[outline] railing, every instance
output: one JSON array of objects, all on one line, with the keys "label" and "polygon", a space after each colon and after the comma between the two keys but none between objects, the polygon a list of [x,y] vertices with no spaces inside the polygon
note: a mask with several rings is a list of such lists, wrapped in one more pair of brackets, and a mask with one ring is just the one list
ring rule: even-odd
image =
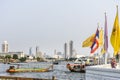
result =
[{"label": "railing", "polygon": [[0,80],[58,80],[54,78],[56,77],[53,76],[52,79],[46,79],[34,78],[30,78],[18,77],[5,76],[0,76]]}]

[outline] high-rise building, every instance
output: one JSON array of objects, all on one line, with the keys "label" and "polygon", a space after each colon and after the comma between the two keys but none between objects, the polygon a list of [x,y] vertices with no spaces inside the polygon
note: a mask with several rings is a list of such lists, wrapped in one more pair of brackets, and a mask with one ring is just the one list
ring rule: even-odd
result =
[{"label": "high-rise building", "polygon": [[39,48],[40,47],[36,46],[36,58],[39,57],[40,57],[39,52]]},{"label": "high-rise building", "polygon": [[36,46],[36,55],[39,51],[39,48],[40,47]]},{"label": "high-rise building", "polygon": [[4,41],[2,45],[2,52],[7,53],[8,53],[8,42],[6,41]]},{"label": "high-rise building", "polygon": [[32,55],[32,47],[30,47],[29,50],[29,55]]},{"label": "high-rise building", "polygon": [[58,54],[57,53],[56,48],[54,51],[54,55]]},{"label": "high-rise building", "polygon": [[65,43],[64,46],[64,56],[66,60],[67,58],[67,43]]},{"label": "high-rise building", "polygon": [[73,41],[70,41],[69,46],[69,57],[72,58],[73,56]]},{"label": "high-rise building", "polygon": [[40,51],[38,46],[36,46],[36,58],[39,57],[39,58],[43,58],[43,53]]}]

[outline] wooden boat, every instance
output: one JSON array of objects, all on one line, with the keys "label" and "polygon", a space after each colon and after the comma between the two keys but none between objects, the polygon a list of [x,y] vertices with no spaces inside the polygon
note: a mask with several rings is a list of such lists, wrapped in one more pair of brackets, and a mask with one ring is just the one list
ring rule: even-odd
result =
[{"label": "wooden boat", "polygon": [[79,64],[69,64],[68,62],[67,67],[71,72],[85,72],[85,65]]},{"label": "wooden boat", "polygon": [[5,71],[11,73],[22,72],[48,72],[52,70],[53,70],[53,65],[52,65],[48,68],[16,68],[15,70],[15,66],[10,66],[9,69],[8,69]]},{"label": "wooden boat", "polygon": [[77,58],[73,64],[69,64],[68,62],[67,67],[71,72],[85,72],[85,65],[86,65],[84,60],[80,58],[78,58],[78,60]]},{"label": "wooden boat", "polygon": [[59,62],[58,61],[54,61],[53,64],[59,64]]}]

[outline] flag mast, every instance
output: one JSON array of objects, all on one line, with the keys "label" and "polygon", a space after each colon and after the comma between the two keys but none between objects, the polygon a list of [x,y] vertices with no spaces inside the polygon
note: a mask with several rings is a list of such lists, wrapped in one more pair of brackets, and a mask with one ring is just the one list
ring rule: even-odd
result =
[{"label": "flag mast", "polygon": [[107,57],[108,53],[107,55],[108,51],[108,33],[107,24],[107,20],[106,11],[105,14],[105,20],[104,33],[104,47],[105,51],[104,56],[105,54],[104,58],[105,56],[105,64],[107,64]]}]

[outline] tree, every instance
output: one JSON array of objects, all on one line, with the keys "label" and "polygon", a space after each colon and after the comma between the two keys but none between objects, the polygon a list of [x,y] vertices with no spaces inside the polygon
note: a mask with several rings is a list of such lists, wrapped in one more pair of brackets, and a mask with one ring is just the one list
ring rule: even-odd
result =
[{"label": "tree", "polygon": [[18,59],[18,55],[17,54],[13,54],[13,59]]},{"label": "tree", "polygon": [[42,61],[40,62],[44,61],[44,59],[39,57],[37,57],[37,61],[39,62]]},{"label": "tree", "polygon": [[6,55],[5,58],[9,58],[7,59],[11,58],[11,55]]},{"label": "tree", "polygon": [[40,61],[40,59],[41,58],[37,57],[37,61]]},{"label": "tree", "polygon": [[22,57],[18,60],[20,60],[20,62],[25,62],[26,61],[26,57]]},{"label": "tree", "polygon": [[6,62],[10,62],[11,55],[7,55],[5,56]]}]

